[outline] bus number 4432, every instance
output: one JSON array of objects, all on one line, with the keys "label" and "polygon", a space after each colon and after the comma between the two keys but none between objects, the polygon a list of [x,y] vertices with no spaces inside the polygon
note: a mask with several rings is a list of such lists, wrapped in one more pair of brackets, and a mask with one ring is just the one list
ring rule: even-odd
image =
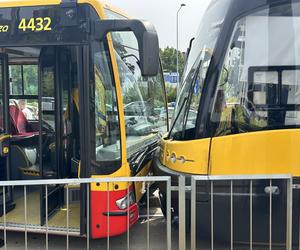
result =
[{"label": "bus number 4432", "polygon": [[26,18],[21,19],[21,20],[18,27],[21,30],[25,31],[29,30],[34,31],[52,31],[51,24],[52,21],[50,17],[45,17],[43,18],[39,17],[37,18],[32,18],[28,20],[24,19]]}]

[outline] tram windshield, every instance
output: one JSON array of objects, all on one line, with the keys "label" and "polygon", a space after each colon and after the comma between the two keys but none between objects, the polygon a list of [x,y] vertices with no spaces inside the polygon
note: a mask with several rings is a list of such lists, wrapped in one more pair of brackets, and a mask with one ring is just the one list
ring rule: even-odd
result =
[{"label": "tram windshield", "polygon": [[185,73],[183,77],[183,82],[179,97],[177,99],[177,104],[175,110],[171,131],[169,136],[172,138],[180,139],[184,138],[185,130],[195,128],[199,104],[204,81],[216,44],[218,38],[222,27],[227,10],[231,0],[225,0],[223,1],[213,1],[209,7],[202,21],[188,59],[186,66]]}]

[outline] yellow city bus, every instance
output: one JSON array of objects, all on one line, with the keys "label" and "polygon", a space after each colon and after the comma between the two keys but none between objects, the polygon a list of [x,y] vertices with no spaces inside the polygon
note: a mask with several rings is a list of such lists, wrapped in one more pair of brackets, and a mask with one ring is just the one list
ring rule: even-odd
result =
[{"label": "yellow city bus", "polygon": [[[77,0],[23,1],[0,1],[0,156],[1,180],[26,180],[146,176],[150,173],[151,160],[161,134],[167,132],[167,119],[162,119],[160,114],[166,112],[166,99],[163,79],[159,61],[158,37],[152,24],[146,21],[130,19],[119,11],[97,0]],[[122,234],[138,220],[138,203],[144,192],[142,183],[115,183],[108,185],[92,184],[89,190],[83,185],[70,187],[70,229],[84,235],[88,224],[92,239]],[[62,185],[49,185],[47,193],[44,187],[30,187],[27,191],[28,226],[26,230],[43,231],[46,219],[53,233],[65,233],[60,229],[65,225],[66,187]],[[24,228],[24,194],[22,188],[8,188],[5,194],[6,227],[12,230]],[[90,192],[90,204],[87,204],[87,192]],[[1,221],[3,221],[3,203],[1,203]],[[91,216],[89,225],[87,221],[87,213]],[[49,206],[45,207],[46,198]],[[108,202],[107,190],[110,198]],[[108,228],[108,215],[110,223]]]},{"label": "yellow city bus", "polygon": [[[169,134],[162,139],[160,152],[154,161],[154,174],[172,176],[173,185],[178,184],[178,176],[183,175],[187,177],[194,175],[210,176],[215,175],[239,175],[241,179],[246,175],[292,174],[295,183],[299,182],[300,172],[300,136],[300,59],[299,54],[300,0],[257,0],[253,1],[227,0],[213,0],[208,8],[190,48],[172,125]],[[273,181],[271,189],[269,181],[255,181],[253,185],[253,242],[263,243],[269,241],[269,233],[272,228],[272,243],[285,243],[286,207],[286,187],[283,181]],[[250,185],[247,181],[234,182],[234,229],[234,240],[248,242],[249,238],[250,219],[248,218],[250,205],[249,192]],[[230,240],[230,203],[228,199],[230,184],[214,183],[215,226],[214,231],[216,238]],[[202,235],[210,231],[211,221],[210,220],[211,198],[210,188],[206,187],[202,193],[197,189],[197,221]],[[293,239],[296,243],[299,235],[299,192],[295,192],[293,207]],[[269,220],[269,198],[271,190],[274,198],[272,214],[273,222],[270,229]],[[173,192],[172,201],[175,216],[177,213],[178,193]],[[160,192],[162,207],[165,208],[165,190],[162,185]]]}]

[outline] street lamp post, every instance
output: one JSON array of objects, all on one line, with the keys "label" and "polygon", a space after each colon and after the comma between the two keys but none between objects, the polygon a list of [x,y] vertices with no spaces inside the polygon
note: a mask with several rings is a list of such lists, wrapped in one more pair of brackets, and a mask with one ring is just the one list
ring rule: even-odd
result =
[{"label": "street lamp post", "polygon": [[177,46],[176,55],[177,62],[176,60],[177,73],[176,71],[177,75],[177,95],[180,87],[179,84],[180,86],[179,73],[179,52],[178,54],[179,46],[179,13],[182,8],[186,6],[186,4],[181,4],[177,12],[176,21],[176,30],[177,30],[176,34],[176,38],[177,44],[176,42]]}]

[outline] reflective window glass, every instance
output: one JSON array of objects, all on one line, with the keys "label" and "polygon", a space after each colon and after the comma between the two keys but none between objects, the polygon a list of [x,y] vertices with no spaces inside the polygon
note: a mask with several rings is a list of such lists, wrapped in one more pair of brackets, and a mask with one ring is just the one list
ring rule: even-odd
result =
[{"label": "reflective window glass", "polygon": [[[195,134],[196,122],[203,87],[206,76],[215,48],[218,39],[219,39],[221,31],[228,8],[230,5],[231,0],[225,0],[223,1],[212,1],[208,8],[207,12],[204,16],[194,41],[193,42],[186,64],[183,76],[182,87],[179,95],[177,99],[175,110],[174,109],[173,123],[171,127],[170,138],[178,140],[188,140],[193,138]],[[185,133],[187,129],[189,132]]]},{"label": "reflective window glass", "polygon": [[[164,83],[162,74],[159,74],[155,77],[142,77],[139,62],[139,52],[137,40],[132,32],[113,32],[112,36],[116,59],[117,61],[122,92],[125,119],[126,133],[127,155],[128,158],[137,152],[143,147],[156,141],[158,133],[165,133],[167,130],[166,105],[166,101],[164,89]],[[120,19],[125,17],[108,10],[106,10],[107,17],[110,18]]]},{"label": "reflective window glass", "polygon": [[274,6],[254,13],[241,19],[236,24],[227,51],[221,76],[219,80],[217,92],[215,96],[214,107],[211,117],[211,124],[214,129],[217,136],[230,134],[273,129],[279,129],[291,127],[298,127],[300,122],[300,40],[297,38],[300,27],[300,3],[291,1],[291,3]]},{"label": "reflective window glass", "polygon": [[114,85],[112,76],[113,76],[108,49],[107,45],[101,44],[93,44],[93,90],[91,94],[91,102],[93,126],[92,131],[94,133],[92,143],[94,144],[95,152],[95,162],[98,164],[94,164],[98,169],[98,173],[102,171],[103,173],[114,172],[110,170],[119,167],[121,158],[120,128],[119,121],[117,101],[116,94],[116,90]]}]

